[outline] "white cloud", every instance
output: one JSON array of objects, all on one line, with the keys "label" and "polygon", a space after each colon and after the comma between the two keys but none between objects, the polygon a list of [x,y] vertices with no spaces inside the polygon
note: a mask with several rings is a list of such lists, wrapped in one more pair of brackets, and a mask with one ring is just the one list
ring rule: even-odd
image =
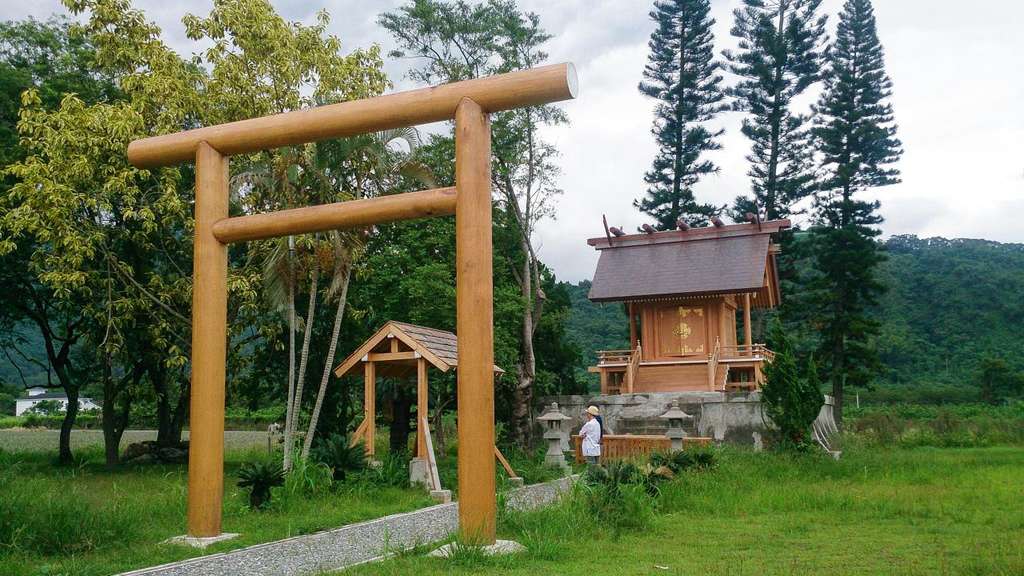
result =
[{"label": "white cloud", "polygon": [[[956,0],[874,0],[880,36],[886,51],[886,67],[895,84],[894,107],[906,153],[900,164],[903,183],[876,191],[886,220],[885,235],[911,233],[924,236],[975,237],[1024,242],[1024,227],[1016,222],[1024,210],[1024,75],[1020,74],[1024,40],[1017,24],[1024,19],[1024,5],[1013,0],[976,1],[968,7]],[[554,36],[547,46],[552,61],[575,61],[580,75],[580,99],[564,105],[572,125],[545,131],[562,151],[562,196],[557,220],[543,223],[538,230],[542,256],[562,279],[575,280],[590,277],[597,256],[584,240],[602,234],[601,215],[607,213],[610,223],[632,229],[647,219],[632,208],[632,201],[644,193],[643,175],[656,149],[649,133],[653,104],[637,92],[653,24],[649,20],[650,0],[519,0],[522,7],[540,14],[543,25]],[[402,0],[327,0],[323,3],[274,0],[284,17],[310,22],[321,5],[332,15],[331,27],[347,49],[378,43],[387,51],[393,43],[375,24],[377,14],[402,4]],[[741,116],[729,113],[720,120],[727,132],[722,141],[725,148],[712,156],[723,172],[698,184],[699,199],[723,204],[747,189],[746,142],[738,132]],[[137,4],[166,31],[168,42],[185,55],[198,49],[185,37],[179,18],[185,12],[203,13],[211,4],[206,1],[167,2],[137,0]],[[56,0],[0,4],[0,19],[41,18],[61,9]],[[728,32],[738,0],[713,0],[717,49],[733,45]],[[402,77],[410,62],[388,61],[386,69],[399,90],[410,86]],[[833,28],[842,0],[824,0]]]}]

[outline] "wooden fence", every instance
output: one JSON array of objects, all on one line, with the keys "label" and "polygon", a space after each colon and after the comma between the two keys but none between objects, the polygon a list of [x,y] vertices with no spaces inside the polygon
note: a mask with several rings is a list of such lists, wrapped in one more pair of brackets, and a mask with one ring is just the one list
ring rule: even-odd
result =
[{"label": "wooden fence", "polygon": [[[601,453],[600,462],[619,460],[638,459],[657,452],[669,452],[671,448],[671,441],[668,437],[661,435],[603,435],[601,442]],[[711,445],[712,438],[704,437],[688,437],[683,439],[683,448]],[[580,436],[574,434],[572,437],[577,463],[584,463],[581,446],[582,440]]]}]

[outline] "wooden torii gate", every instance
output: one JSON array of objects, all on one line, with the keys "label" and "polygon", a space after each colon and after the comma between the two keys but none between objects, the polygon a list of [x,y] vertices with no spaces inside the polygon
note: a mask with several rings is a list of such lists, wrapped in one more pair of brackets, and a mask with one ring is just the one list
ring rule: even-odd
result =
[{"label": "wooden torii gate", "polygon": [[[133,141],[126,152],[130,163],[142,169],[196,162],[189,465],[187,534],[196,537],[212,537],[221,534],[223,486],[223,446],[227,336],[227,245],[231,243],[402,220],[455,214],[456,220],[456,269],[458,353],[458,471],[460,536],[482,544],[494,543],[496,514],[494,442],[492,220],[489,113],[571,99],[577,94],[575,67],[567,63],[229,123]],[[240,217],[228,217],[229,156],[452,119],[455,123],[456,186]]]}]

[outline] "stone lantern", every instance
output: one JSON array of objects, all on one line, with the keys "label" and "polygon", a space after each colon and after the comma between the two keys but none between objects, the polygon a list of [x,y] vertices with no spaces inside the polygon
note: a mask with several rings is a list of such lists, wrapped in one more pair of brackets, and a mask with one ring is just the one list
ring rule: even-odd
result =
[{"label": "stone lantern", "polygon": [[669,427],[665,435],[671,439],[671,450],[676,451],[683,449],[683,438],[687,436],[683,428],[685,420],[693,420],[693,416],[686,413],[679,407],[678,400],[673,400],[669,407],[669,410],[659,417],[668,421]]},{"label": "stone lantern", "polygon": [[545,430],[543,437],[548,443],[548,449],[545,455],[545,465],[559,468],[568,471],[569,467],[561,447],[565,437],[563,427],[564,422],[571,419],[560,411],[557,402],[551,404],[537,420],[543,423]]}]

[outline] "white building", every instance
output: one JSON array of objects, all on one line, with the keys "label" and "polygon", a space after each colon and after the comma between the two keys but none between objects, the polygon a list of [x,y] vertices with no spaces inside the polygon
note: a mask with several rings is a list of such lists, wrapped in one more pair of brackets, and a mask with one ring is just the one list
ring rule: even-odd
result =
[{"label": "white building", "polygon": [[[15,416],[22,415],[36,405],[44,401],[55,401],[60,403],[62,412],[67,409],[68,398],[64,392],[48,392],[46,388],[40,387],[34,387],[27,390],[28,396],[16,399]],[[78,402],[79,410],[95,410],[101,408],[91,398],[85,397],[79,397]]]}]

